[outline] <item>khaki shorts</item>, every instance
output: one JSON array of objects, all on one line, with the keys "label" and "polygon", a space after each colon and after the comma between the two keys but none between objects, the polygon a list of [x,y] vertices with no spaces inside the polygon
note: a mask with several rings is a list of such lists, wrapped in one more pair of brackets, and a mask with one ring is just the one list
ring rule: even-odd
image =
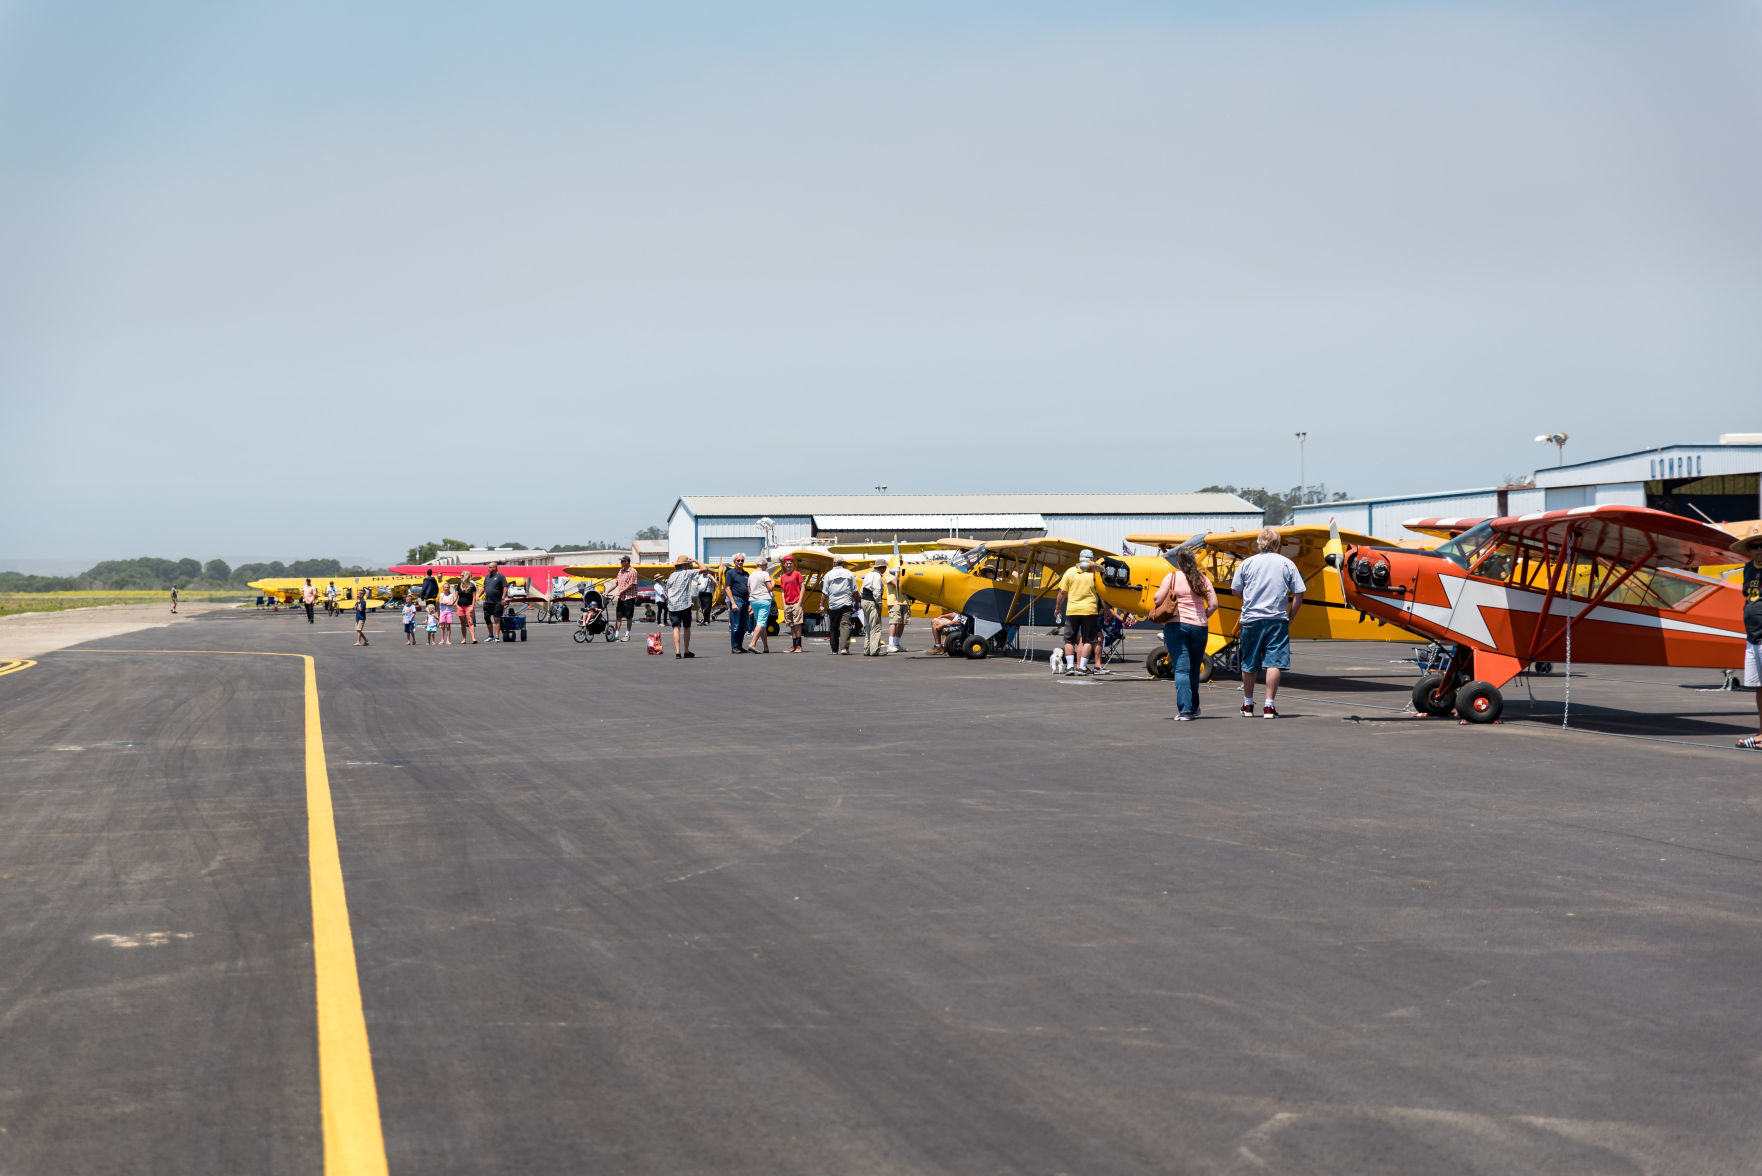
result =
[{"label": "khaki shorts", "polygon": [[906,625],[910,618],[910,612],[911,606],[909,602],[898,602],[889,606],[888,611],[890,624],[902,626]]},{"label": "khaki shorts", "polygon": [[365,623],[365,617],[357,617],[355,624],[356,631],[360,632],[364,631]]},{"label": "khaki shorts", "polygon": [[805,624],[805,615],[803,606],[799,601],[795,603],[785,603],[783,607],[784,623],[791,626]]}]

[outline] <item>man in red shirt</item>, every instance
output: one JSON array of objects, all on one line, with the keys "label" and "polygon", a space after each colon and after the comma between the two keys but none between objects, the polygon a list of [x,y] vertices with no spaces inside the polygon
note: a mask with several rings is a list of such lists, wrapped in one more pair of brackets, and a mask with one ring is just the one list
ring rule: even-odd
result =
[{"label": "man in red shirt", "polygon": [[783,596],[785,622],[790,626],[792,641],[790,653],[801,652],[801,641],[805,619],[802,601],[805,578],[797,569],[792,558],[784,557],[782,561],[782,571],[777,580]]}]

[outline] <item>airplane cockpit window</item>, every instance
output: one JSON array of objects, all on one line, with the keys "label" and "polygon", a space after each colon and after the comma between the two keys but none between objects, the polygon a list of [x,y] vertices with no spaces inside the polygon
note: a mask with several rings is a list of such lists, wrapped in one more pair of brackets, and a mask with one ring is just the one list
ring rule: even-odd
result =
[{"label": "airplane cockpit window", "polygon": [[1491,521],[1484,521],[1437,547],[1436,554],[1451,560],[1466,571],[1473,566],[1474,558],[1493,536]]},{"label": "airplane cockpit window", "polygon": [[1473,574],[1479,577],[1497,581],[1504,581],[1508,579],[1516,561],[1517,549],[1513,543],[1506,543],[1490,549],[1473,568]]},{"label": "airplane cockpit window", "polygon": [[1101,565],[1101,579],[1104,586],[1120,589],[1130,587],[1130,569],[1125,563],[1119,560],[1105,557],[1099,561]]}]

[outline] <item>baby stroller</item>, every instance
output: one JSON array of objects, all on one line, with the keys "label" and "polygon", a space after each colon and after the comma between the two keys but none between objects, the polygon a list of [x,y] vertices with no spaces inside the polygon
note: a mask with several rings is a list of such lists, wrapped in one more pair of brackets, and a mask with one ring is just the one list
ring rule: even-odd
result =
[{"label": "baby stroller", "polygon": [[594,589],[586,589],[583,593],[581,611],[576,629],[572,635],[577,643],[588,643],[605,634],[607,629],[606,609],[603,595]]}]

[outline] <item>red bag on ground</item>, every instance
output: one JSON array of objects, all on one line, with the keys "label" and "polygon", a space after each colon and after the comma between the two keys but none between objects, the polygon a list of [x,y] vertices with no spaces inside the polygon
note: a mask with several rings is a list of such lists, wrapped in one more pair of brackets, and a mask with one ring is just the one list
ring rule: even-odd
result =
[{"label": "red bag on ground", "polygon": [[647,653],[653,655],[660,655],[664,653],[661,634],[656,633],[647,635]]}]

